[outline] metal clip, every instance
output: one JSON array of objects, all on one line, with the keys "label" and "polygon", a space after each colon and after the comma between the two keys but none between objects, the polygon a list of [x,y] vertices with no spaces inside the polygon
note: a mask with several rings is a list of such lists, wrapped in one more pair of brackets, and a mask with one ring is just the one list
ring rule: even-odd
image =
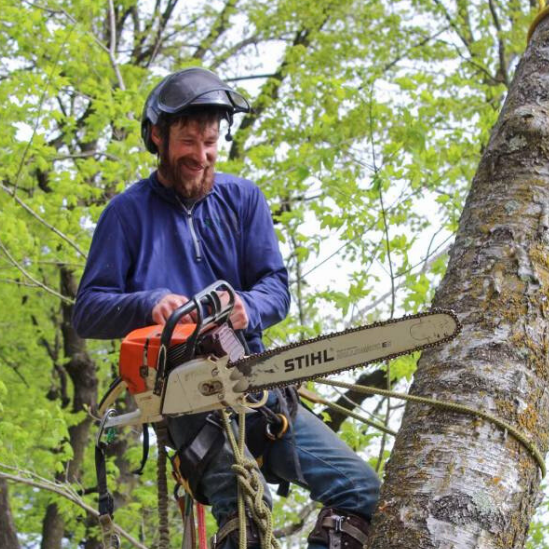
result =
[{"label": "metal clip", "polygon": [[99,446],[105,427],[106,423],[110,416],[111,416],[116,414],[116,410],[112,408],[109,408],[104,414],[100,424],[96,439],[96,446]]},{"label": "metal clip", "polygon": [[334,527],[334,531],[338,533],[340,533],[344,530],[342,529],[343,521],[344,523],[346,517],[342,516],[336,516],[338,517],[334,517],[335,524]]}]

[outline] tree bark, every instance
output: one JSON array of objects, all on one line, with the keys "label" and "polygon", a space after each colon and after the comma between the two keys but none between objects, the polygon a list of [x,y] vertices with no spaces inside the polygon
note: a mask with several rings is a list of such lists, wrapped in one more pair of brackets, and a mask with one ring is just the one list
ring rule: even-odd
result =
[{"label": "tree bark", "polygon": [[[70,360],[65,364],[65,368],[74,386],[74,392],[72,410],[76,414],[87,407],[91,408],[97,403],[97,387],[98,383],[95,364],[87,352],[85,341],[77,335],[71,323],[72,311],[72,305],[62,304],[62,320],[61,331],[63,336],[64,356]],[[73,482],[79,480],[92,421],[90,417],[86,417],[83,421],[69,428],[70,443],[73,450],[73,459],[66,464],[66,474],[57,480]],[[56,503],[52,503],[48,507],[43,523],[43,527],[41,549],[61,549],[64,532],[64,518],[58,511]],[[72,298],[76,296],[77,285],[71,270],[61,267],[60,272],[62,293]]]},{"label": "tree bark", "polygon": [[8,493],[8,485],[6,479],[0,479],[0,548],[19,549],[20,545],[18,540],[9,502]]},{"label": "tree bark", "polygon": [[41,549],[61,549],[64,533],[64,521],[62,516],[59,512],[56,503],[50,503],[47,508],[45,516],[42,525],[42,532]]},{"label": "tree bark", "polygon": [[[480,408],[519,428],[543,453],[547,452],[549,432],[549,343],[547,317],[549,310],[549,262],[547,251],[549,228],[549,17],[540,24],[518,67],[506,101],[483,156],[464,209],[446,275],[437,292],[434,306],[455,309],[464,325],[461,335],[450,344],[422,354],[411,393]],[[373,549],[406,548],[523,548],[530,520],[539,500],[540,470],[531,453],[520,442],[491,423],[429,406],[409,403],[389,463],[369,546]]]}]

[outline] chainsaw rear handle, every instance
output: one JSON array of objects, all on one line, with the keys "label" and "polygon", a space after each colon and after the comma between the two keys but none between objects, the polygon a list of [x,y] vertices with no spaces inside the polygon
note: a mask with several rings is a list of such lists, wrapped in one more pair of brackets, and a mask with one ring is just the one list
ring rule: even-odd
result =
[{"label": "chainsaw rear handle", "polygon": [[[194,313],[196,314],[196,328],[186,341],[185,361],[190,360],[194,355],[196,345],[199,335],[214,326],[224,324],[229,318],[235,303],[236,297],[235,291],[229,283],[223,280],[218,280],[195,295],[186,303],[177,309],[171,314],[162,331],[154,391],[155,395],[161,395],[163,383],[166,373],[167,351],[169,347],[174,330],[177,324],[184,316]],[[218,291],[226,291],[229,297],[228,303],[223,307]]]}]

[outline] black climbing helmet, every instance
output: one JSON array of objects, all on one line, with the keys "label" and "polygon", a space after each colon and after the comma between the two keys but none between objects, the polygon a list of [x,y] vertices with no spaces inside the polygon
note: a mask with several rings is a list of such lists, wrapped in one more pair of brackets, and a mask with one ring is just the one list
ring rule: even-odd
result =
[{"label": "black climbing helmet", "polygon": [[233,113],[250,112],[250,106],[247,100],[240,94],[236,92],[210,71],[197,67],[193,67],[176,72],[164,78],[150,93],[145,104],[141,124],[141,133],[147,150],[155,155],[159,151],[151,138],[151,127],[158,123],[159,118],[164,114],[177,114],[194,107],[212,107],[224,112],[229,125],[229,130],[226,137],[230,141],[230,128],[233,118]]}]

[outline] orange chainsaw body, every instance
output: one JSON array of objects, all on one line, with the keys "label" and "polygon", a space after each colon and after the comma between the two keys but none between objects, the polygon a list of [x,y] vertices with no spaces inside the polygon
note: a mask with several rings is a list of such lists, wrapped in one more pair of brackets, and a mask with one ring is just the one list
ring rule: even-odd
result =
[{"label": "orange chainsaw body", "polygon": [[[148,367],[156,370],[162,332],[164,325],[153,325],[132,331],[124,338],[121,344],[119,367],[119,375],[126,383],[130,394],[139,394],[147,391],[146,376],[150,374]],[[171,340],[171,345],[184,344],[196,328],[195,324],[178,324],[174,329]]]}]

